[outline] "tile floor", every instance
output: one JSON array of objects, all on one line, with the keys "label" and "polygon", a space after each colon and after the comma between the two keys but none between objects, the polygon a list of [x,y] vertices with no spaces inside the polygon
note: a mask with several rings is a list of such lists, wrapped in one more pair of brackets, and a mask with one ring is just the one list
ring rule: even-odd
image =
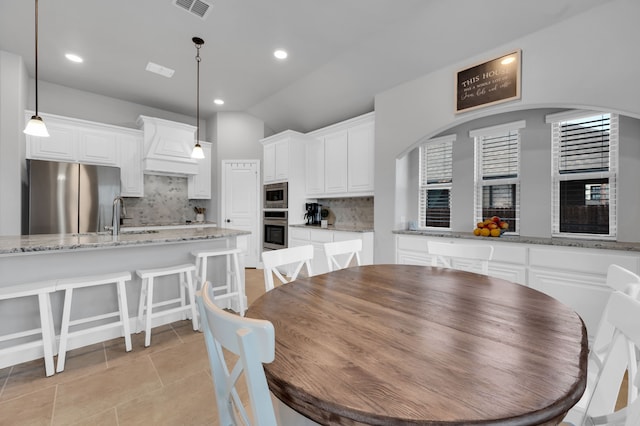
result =
[{"label": "tile floor", "polygon": [[[201,333],[192,331],[191,321],[181,321],[153,329],[151,347],[144,348],[144,333],[132,335],[133,351],[126,353],[122,338],[74,350],[68,353],[64,372],[46,378],[42,360],[33,361],[0,370],[0,425],[120,425],[218,425],[216,404],[205,344]],[[246,269],[246,290],[249,304],[264,293],[263,270]]]}]

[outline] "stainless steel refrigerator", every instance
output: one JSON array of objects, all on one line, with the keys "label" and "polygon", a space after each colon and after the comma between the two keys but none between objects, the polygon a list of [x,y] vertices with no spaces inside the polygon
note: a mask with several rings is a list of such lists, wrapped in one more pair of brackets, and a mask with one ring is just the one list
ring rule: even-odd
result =
[{"label": "stainless steel refrigerator", "polygon": [[28,212],[29,234],[48,234],[81,233],[105,231],[105,225],[112,225],[112,209],[114,198],[120,195],[120,169],[116,167],[87,165],[74,163],[56,162],[36,160],[27,160],[28,180]]}]

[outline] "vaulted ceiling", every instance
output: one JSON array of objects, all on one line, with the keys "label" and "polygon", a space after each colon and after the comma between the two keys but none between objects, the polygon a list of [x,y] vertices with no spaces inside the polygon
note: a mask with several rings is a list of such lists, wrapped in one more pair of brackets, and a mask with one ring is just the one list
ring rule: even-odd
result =
[{"label": "vaulted ceiling", "polygon": [[[506,43],[517,38],[568,18],[588,8],[601,4],[601,0],[234,0],[201,0],[210,6],[204,19],[176,5],[174,0],[39,0],[39,76],[40,80],[184,114],[196,116],[196,49],[191,40],[194,35],[206,41],[201,50],[201,116],[206,118],[218,111],[245,111],[261,119],[275,132],[290,129],[305,132],[373,110],[375,94],[417,77]],[[34,0],[0,0],[0,49],[23,56],[30,76],[34,76]],[[144,71],[149,61],[175,70],[173,77],[168,78]],[[273,51],[278,48],[286,49],[290,56],[282,62],[274,58]],[[64,55],[69,52],[83,56],[84,62],[80,64],[69,62]],[[225,99],[224,106],[213,105],[213,98]]]}]

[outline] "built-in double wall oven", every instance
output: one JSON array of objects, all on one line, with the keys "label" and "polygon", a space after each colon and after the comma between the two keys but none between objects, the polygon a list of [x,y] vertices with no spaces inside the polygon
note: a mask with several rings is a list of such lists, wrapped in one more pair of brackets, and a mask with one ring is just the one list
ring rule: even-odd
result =
[{"label": "built-in double wall oven", "polygon": [[263,246],[264,250],[274,250],[286,248],[288,243],[288,218],[287,211],[269,211],[265,210],[263,213],[263,222],[264,226],[263,233]]}]

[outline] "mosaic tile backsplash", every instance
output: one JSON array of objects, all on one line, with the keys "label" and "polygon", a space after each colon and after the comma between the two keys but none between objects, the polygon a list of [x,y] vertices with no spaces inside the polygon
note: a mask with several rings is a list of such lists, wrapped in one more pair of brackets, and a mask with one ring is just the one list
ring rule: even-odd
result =
[{"label": "mosaic tile backsplash", "polygon": [[[188,200],[187,177],[152,175],[144,175],[144,197],[138,198],[125,198],[126,213],[125,226],[134,226],[156,225],[184,223],[188,220],[195,221],[195,214],[194,207],[203,207],[203,200]],[[204,219],[207,220],[207,214]]]},{"label": "mosaic tile backsplash", "polygon": [[374,221],[374,197],[360,197],[358,198],[342,198],[320,199],[317,202],[322,205],[322,208],[328,208],[332,214],[330,216],[335,216],[335,220],[334,225],[363,226],[369,226],[373,227]]}]

